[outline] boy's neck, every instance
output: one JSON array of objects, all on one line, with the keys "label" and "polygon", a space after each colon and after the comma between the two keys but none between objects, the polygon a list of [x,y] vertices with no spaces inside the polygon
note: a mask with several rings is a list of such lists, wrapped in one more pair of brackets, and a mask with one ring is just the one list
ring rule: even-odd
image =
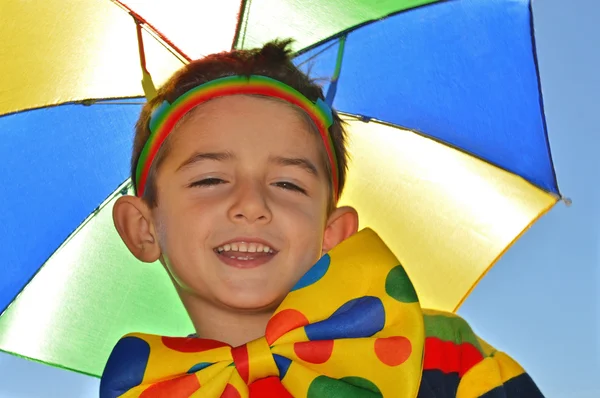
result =
[{"label": "boy's neck", "polygon": [[267,311],[259,313],[246,313],[230,311],[217,307],[195,297],[185,297],[181,296],[183,303],[192,321],[198,337],[208,339],[221,341],[236,347],[261,337],[265,334],[266,326],[271,316],[273,311]]}]

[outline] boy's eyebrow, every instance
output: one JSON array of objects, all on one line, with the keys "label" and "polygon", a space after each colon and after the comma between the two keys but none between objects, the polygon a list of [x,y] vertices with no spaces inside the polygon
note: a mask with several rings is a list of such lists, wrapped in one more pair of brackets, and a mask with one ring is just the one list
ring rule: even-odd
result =
[{"label": "boy's eyebrow", "polygon": [[309,159],[302,157],[297,157],[292,158],[279,156],[275,156],[268,159],[273,163],[284,166],[296,166],[301,168],[311,174],[318,177],[319,173],[317,168]]},{"label": "boy's eyebrow", "polygon": [[234,159],[234,155],[230,152],[211,152],[205,153],[199,152],[195,152],[177,168],[177,172],[198,162],[206,160],[223,161]]}]

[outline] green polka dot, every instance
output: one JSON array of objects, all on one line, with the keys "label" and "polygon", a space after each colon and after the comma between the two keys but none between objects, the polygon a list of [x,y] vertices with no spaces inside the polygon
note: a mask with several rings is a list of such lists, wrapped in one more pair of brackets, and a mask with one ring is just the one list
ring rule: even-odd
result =
[{"label": "green polka dot", "polygon": [[[373,394],[375,394],[371,396],[383,397],[378,387],[371,381],[364,378],[358,377],[345,377],[341,379],[339,379],[345,382],[356,386],[368,391]],[[372,395],[367,395],[370,396]]]},{"label": "green polka dot", "polygon": [[319,376],[312,381],[309,387],[307,398],[331,397],[332,398],[381,398],[382,395],[376,385],[370,381],[359,377],[346,377],[338,380],[324,376]]},{"label": "green polka dot", "polygon": [[415,290],[407,274],[402,266],[398,265],[389,272],[386,279],[385,288],[387,294],[399,302],[408,303],[418,302],[418,298]]}]

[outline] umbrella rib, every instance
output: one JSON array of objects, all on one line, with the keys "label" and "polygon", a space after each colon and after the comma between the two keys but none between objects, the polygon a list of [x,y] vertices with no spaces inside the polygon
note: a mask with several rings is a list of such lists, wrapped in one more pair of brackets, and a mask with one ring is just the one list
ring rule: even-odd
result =
[{"label": "umbrella rib", "polygon": [[156,40],[184,64],[191,62],[193,60],[179,48],[162,33],[154,26],[134,11],[119,0],[109,0],[124,10],[143,28]]},{"label": "umbrella rib", "polygon": [[41,105],[34,107],[30,108],[18,109],[14,111],[0,115],[0,118],[7,117],[19,113],[29,112],[38,110],[43,109],[47,109],[67,105],[81,105],[85,106],[100,105],[138,105],[142,105],[147,102],[102,102],[107,101],[122,100],[143,98],[137,95],[136,95],[134,96],[107,97],[99,98],[92,98],[77,100]]},{"label": "umbrella rib", "polygon": [[[238,19],[234,36],[231,47],[232,51],[233,49],[242,47],[247,29],[248,22],[250,10],[250,6],[251,0],[241,0],[240,4],[240,8],[238,14]],[[241,46],[238,46],[238,41],[240,40],[240,36],[242,41]],[[241,33],[243,29],[243,34]]]},{"label": "umbrella rib", "polygon": [[346,39],[347,35],[343,35],[338,41],[339,45],[337,54],[335,67],[331,82],[326,95],[325,102],[331,106],[337,92],[337,88],[341,71]]},{"label": "umbrella rib", "polygon": [[334,40],[332,40],[330,44],[326,46],[325,47],[309,57],[302,62],[296,65],[299,67],[299,68],[318,57],[319,56],[337,44],[338,42]]}]

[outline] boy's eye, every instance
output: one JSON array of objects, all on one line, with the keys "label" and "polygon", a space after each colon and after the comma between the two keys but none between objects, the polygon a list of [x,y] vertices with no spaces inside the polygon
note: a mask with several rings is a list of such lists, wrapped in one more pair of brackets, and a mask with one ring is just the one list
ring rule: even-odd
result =
[{"label": "boy's eye", "polygon": [[278,182],[274,184],[276,186],[287,190],[296,191],[306,195],[307,194],[306,190],[292,183],[283,181],[284,182]]},{"label": "boy's eye", "polygon": [[224,180],[217,178],[208,178],[193,182],[190,186],[190,187],[203,186],[212,186],[221,184],[226,182]]}]

